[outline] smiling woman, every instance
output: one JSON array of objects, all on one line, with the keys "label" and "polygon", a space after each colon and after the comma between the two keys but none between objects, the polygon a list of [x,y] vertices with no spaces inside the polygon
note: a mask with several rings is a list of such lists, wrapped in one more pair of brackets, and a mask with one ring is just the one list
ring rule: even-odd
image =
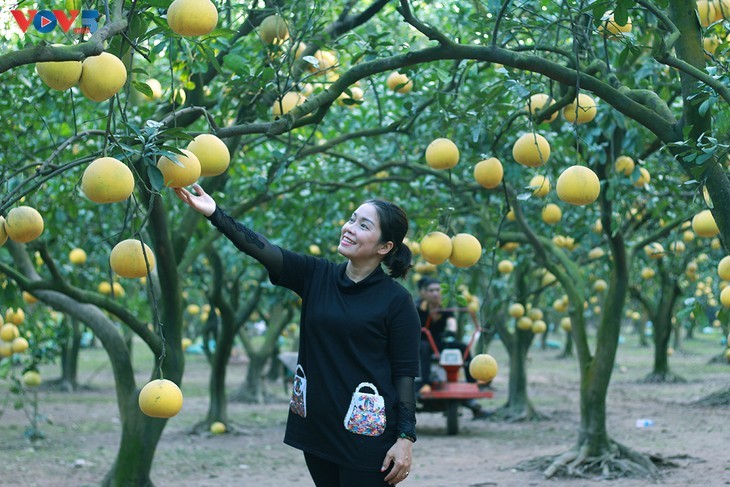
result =
[{"label": "smiling woman", "polygon": [[[408,229],[408,217],[401,207],[387,201],[373,198],[360,205],[341,229],[338,251],[348,261],[339,263],[286,250],[269,242],[266,238],[231,218],[196,184],[193,193],[183,188],[174,190],[181,200],[201,213],[239,249],[266,266],[272,283],[291,289],[301,297],[300,342],[297,367],[284,442],[303,451],[310,474],[317,486],[381,486],[398,484],[409,475],[412,462],[412,443],[416,441],[414,377],[419,373],[419,349],[420,322],[414,303],[408,291],[394,279],[405,277],[411,265],[411,252],[403,242]],[[390,269],[387,276],[381,264]]]}]

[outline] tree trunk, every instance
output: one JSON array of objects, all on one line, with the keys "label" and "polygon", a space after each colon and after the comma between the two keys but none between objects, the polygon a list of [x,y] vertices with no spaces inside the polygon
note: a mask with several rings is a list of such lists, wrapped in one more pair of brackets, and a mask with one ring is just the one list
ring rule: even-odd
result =
[{"label": "tree trunk", "polygon": [[227,407],[227,397],[225,385],[227,373],[227,366],[229,362],[235,337],[235,330],[233,324],[229,323],[228,325],[222,324],[219,336],[216,337],[216,348],[212,358],[209,388],[209,405],[206,420],[208,426],[214,422],[218,421],[228,424]]},{"label": "tree trunk", "polygon": [[147,417],[140,411],[137,401],[137,394],[127,399],[121,407],[122,418],[122,434],[116,458],[111,468],[107,473],[101,485],[105,487],[142,487],[153,486],[150,476],[155,451],[167,420]]},{"label": "tree trunk", "polygon": [[653,372],[644,379],[649,382],[672,382],[682,380],[670,371],[668,350],[672,329],[672,320],[674,308],[681,291],[675,280],[663,266],[659,265],[661,279],[659,300],[655,311],[652,315],[653,327],[654,359]]},{"label": "tree trunk", "polygon": [[263,384],[264,370],[270,356],[270,351],[253,353],[249,355],[249,362],[245,380],[241,387],[237,397],[240,400],[247,403],[254,403],[261,404],[265,402]]},{"label": "tree trunk", "polygon": [[499,415],[511,420],[524,420],[533,419],[536,414],[534,407],[529,398],[527,388],[527,371],[526,364],[528,352],[534,336],[531,331],[515,330],[515,340],[512,340],[509,352],[509,360],[510,366],[509,373],[508,396],[507,401],[504,405],[500,407]]},{"label": "tree trunk", "polygon": [[62,323],[68,335],[64,339],[59,341],[61,348],[61,375],[58,386],[63,390],[70,391],[74,391],[78,389],[78,361],[80,349],[81,337],[82,336],[80,322],[74,319],[69,318]]}]

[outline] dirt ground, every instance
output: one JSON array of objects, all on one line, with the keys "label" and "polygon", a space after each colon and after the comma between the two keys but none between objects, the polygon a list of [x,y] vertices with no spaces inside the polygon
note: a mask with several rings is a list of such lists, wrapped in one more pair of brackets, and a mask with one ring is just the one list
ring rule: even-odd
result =
[{"label": "dirt ground", "polygon": [[[545,421],[509,424],[488,420],[471,421],[471,412],[463,410],[458,436],[446,436],[444,416],[438,413],[418,413],[418,441],[414,447],[414,464],[409,479],[400,485],[429,487],[538,486],[579,486],[610,485],[629,487],[652,485],[647,479],[624,479],[620,480],[545,478],[540,471],[522,471],[519,463],[536,457],[561,454],[577,441],[579,419],[576,359],[557,359],[558,351],[533,349],[529,358],[529,394],[538,411],[549,417]],[[673,460],[677,467],[666,469],[656,485],[708,487],[730,485],[730,427],[730,407],[707,408],[692,404],[699,398],[730,385],[727,364],[708,364],[709,359],[723,350],[716,336],[701,341],[689,342],[671,358],[672,370],[688,380],[681,384],[644,384],[637,381],[651,371],[651,350],[638,348],[630,339],[620,348],[608,400],[608,430],[614,439],[641,452]],[[287,407],[283,383],[269,384],[270,392],[278,400],[266,405],[229,404],[229,414],[237,431],[220,436],[190,434],[191,427],[204,416],[207,406],[205,383],[208,369],[202,357],[190,357],[183,389],[185,400],[183,411],[168,423],[153,463],[152,479],[158,487],[251,486],[259,487],[312,486],[301,453],[282,443]],[[79,375],[92,389],[70,394],[40,391],[40,411],[51,422],[41,427],[47,438],[32,444],[22,436],[28,419],[3,398],[0,404],[0,486],[97,486],[113,461],[119,439],[119,419],[114,403],[109,366],[104,367],[102,351],[84,351],[82,356],[102,360],[102,365]],[[501,364],[494,399],[482,401],[486,408],[496,408],[506,400],[508,366],[501,344],[497,343],[491,352]],[[230,366],[229,376],[232,391],[243,377],[245,364],[239,361]],[[653,426],[637,428],[638,419],[652,419]],[[148,368],[139,367],[140,381],[144,381]],[[54,368],[43,373],[52,378]]]}]

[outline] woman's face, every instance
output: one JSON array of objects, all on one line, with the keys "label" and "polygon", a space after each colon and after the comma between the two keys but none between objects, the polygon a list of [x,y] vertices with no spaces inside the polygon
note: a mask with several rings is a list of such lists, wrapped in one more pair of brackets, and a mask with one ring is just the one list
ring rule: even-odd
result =
[{"label": "woman's face", "polygon": [[392,247],[392,242],[380,243],[381,233],[379,216],[374,205],[366,203],[356,209],[350,218],[342,227],[340,242],[338,248],[339,253],[351,260],[354,258],[370,258],[376,256],[384,257]]}]

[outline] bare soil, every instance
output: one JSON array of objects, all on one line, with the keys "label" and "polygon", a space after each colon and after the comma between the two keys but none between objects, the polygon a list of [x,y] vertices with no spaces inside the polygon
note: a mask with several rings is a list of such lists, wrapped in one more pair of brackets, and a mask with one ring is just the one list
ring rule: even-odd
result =
[{"label": "bare soil", "polygon": [[[561,454],[574,445],[578,437],[579,411],[577,360],[557,358],[560,351],[534,349],[530,352],[529,375],[529,394],[538,411],[549,417],[543,421],[511,424],[489,420],[472,420],[469,410],[462,411],[459,435],[447,436],[445,416],[438,413],[419,413],[412,474],[402,485],[430,487],[463,486],[592,486],[600,484],[630,487],[651,485],[712,487],[730,485],[730,441],[730,407],[700,407],[695,401],[730,385],[728,364],[709,362],[712,357],[722,352],[719,334],[688,341],[671,358],[672,371],[688,380],[682,384],[646,384],[639,381],[651,371],[652,349],[639,348],[630,336],[620,348],[608,398],[607,427],[613,439],[638,451],[674,462],[655,483],[647,479],[545,479],[540,471],[523,471],[519,464],[537,457]],[[207,409],[206,386],[208,367],[202,356],[189,356],[183,391],[186,399],[182,413],[169,421],[154,460],[152,478],[158,487],[251,486],[261,487],[312,486],[301,453],[282,443],[288,405],[286,387],[282,382],[266,384],[272,403],[261,405],[231,403],[228,410],[234,431],[223,435],[191,435],[192,426],[203,418]],[[40,427],[47,438],[32,443],[22,435],[29,421],[21,410],[12,409],[13,398],[0,400],[0,486],[97,486],[113,461],[118,447],[120,425],[109,366],[104,364],[103,350],[83,350],[81,380],[89,389],[71,393],[39,391],[39,412],[49,420]],[[501,370],[494,382],[495,399],[482,401],[484,406],[492,410],[506,401],[508,363],[501,344],[496,342],[490,351],[499,361]],[[234,392],[245,375],[245,360],[237,360],[229,366],[230,390]],[[142,384],[148,376],[150,359],[139,352],[139,380]],[[651,419],[654,425],[637,429],[636,422],[641,419]],[[55,367],[43,370],[44,378],[54,377]],[[0,382],[3,396],[7,388]]]}]

